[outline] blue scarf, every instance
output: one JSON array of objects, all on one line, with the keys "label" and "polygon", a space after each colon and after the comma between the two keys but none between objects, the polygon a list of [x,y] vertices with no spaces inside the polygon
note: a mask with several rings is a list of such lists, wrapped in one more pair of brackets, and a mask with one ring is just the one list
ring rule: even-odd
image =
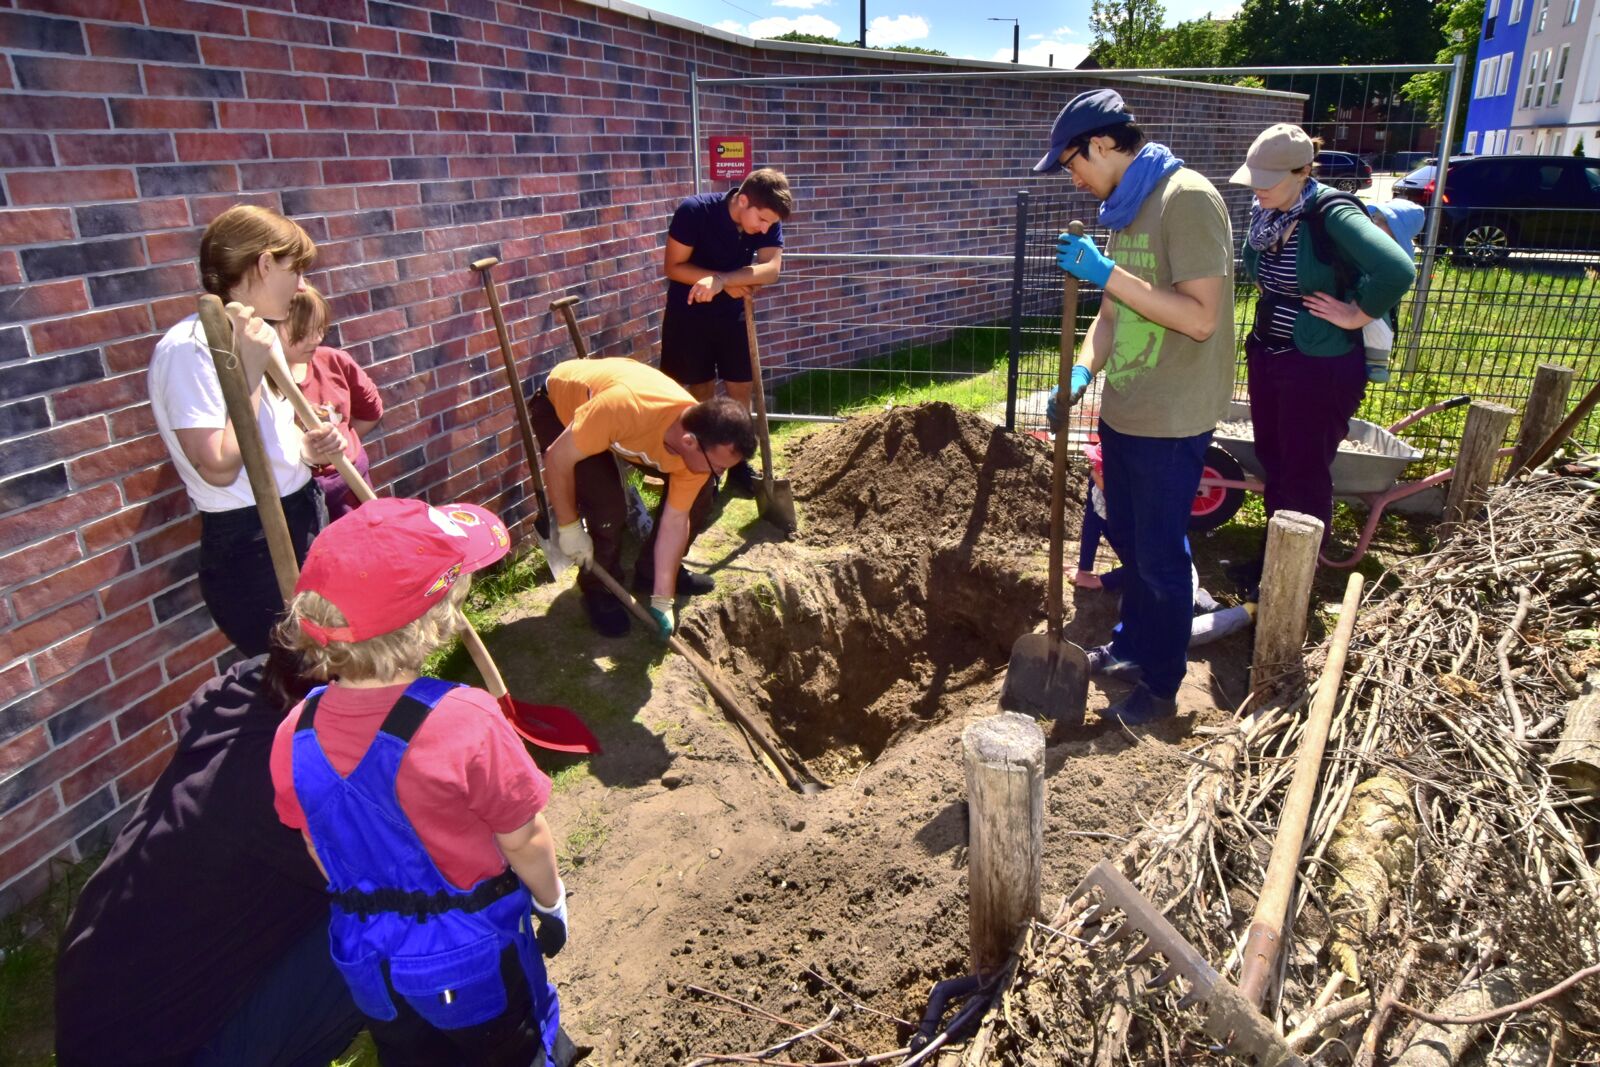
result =
[{"label": "blue scarf", "polygon": [[1184,165],[1184,161],[1173,156],[1166,146],[1152,142],[1146,144],[1134,158],[1108,200],[1100,205],[1098,217],[1101,225],[1114,231],[1123,229],[1132,223],[1150,192],[1165,178]]}]

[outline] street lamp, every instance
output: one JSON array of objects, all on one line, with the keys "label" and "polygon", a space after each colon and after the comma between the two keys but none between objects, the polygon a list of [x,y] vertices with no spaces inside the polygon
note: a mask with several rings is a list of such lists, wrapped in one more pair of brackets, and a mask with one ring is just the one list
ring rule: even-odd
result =
[{"label": "street lamp", "polygon": [[989,17],[987,21],[1008,21],[1013,22],[1013,63],[1019,63],[1020,59],[1020,20],[1015,18],[1005,18]]}]

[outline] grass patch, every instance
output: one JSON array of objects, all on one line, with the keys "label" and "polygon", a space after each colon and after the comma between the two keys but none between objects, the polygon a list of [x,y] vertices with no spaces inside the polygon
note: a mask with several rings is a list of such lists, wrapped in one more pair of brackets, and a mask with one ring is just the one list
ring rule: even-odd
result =
[{"label": "grass patch", "polygon": [[885,406],[944,401],[975,410],[1005,402],[1009,349],[1009,329],[1003,325],[954,328],[948,338],[937,343],[911,345],[843,367],[809,370],[787,377],[774,386],[774,410],[787,413],[847,415]]}]

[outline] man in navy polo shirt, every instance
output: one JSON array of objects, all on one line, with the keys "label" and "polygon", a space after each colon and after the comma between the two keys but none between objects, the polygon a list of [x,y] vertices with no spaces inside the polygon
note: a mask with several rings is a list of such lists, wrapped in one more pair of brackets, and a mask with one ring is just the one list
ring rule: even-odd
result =
[{"label": "man in navy polo shirt", "polygon": [[[669,283],[662,332],[660,369],[701,401],[712,398],[720,378],[729,397],[746,410],[750,409],[752,372],[744,320],[744,296],[754,287],[775,283],[781,270],[782,225],[792,212],[793,198],[785,175],[765,167],[750,174],[736,192],[700,194],[686,199],[676,208],[668,231],[663,272]],[[729,470],[729,482],[748,493],[752,488],[752,473],[746,461]]]}]

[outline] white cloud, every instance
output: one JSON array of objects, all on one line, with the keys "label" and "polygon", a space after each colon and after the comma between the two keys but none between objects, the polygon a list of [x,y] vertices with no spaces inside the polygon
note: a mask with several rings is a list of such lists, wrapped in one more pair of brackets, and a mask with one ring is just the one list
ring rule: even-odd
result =
[{"label": "white cloud", "polygon": [[746,25],[730,19],[715,24],[715,28],[729,32],[756,38],[776,37],[791,32],[797,32],[839,39],[841,28],[838,24],[820,16],[807,14],[794,18],[779,16],[758,19]]},{"label": "white cloud", "polygon": [[1030,41],[1041,41],[1045,39],[1045,34],[1030,34],[1025,38]]},{"label": "white cloud", "polygon": [[827,6],[832,6],[832,0],[772,0],[772,6],[779,8],[790,8],[804,10],[811,10],[818,7]]},{"label": "white cloud", "polygon": [[1063,26],[1051,31],[1051,36],[1058,37],[1076,34],[1076,30],[1069,26]]},{"label": "white cloud", "polygon": [[[1052,61],[1056,68],[1075,68],[1089,53],[1090,49],[1083,44],[1047,39],[1020,49],[1020,63],[1047,67]],[[985,58],[994,61],[1009,62],[1012,58],[1012,50],[1009,46],[996,49],[993,54]]]},{"label": "white cloud", "polygon": [[919,15],[900,15],[893,17],[879,16],[872,19],[868,25],[867,42],[869,46],[882,47],[898,45],[928,38],[930,30],[927,21]]}]

